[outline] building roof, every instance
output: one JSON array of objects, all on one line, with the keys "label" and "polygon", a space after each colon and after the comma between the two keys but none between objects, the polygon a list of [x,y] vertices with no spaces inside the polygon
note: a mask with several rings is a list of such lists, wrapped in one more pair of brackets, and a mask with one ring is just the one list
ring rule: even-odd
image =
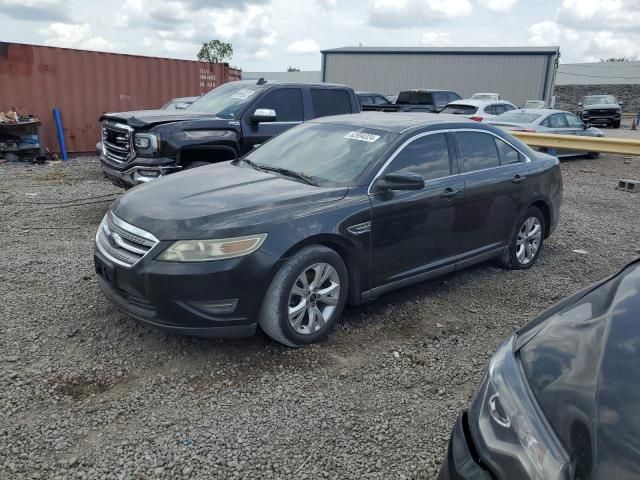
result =
[{"label": "building roof", "polygon": [[343,47],[320,51],[324,54],[329,53],[358,53],[362,54],[366,53],[377,54],[486,54],[493,55],[500,54],[513,55],[517,54],[524,55],[544,55],[559,54],[559,46],[548,46],[546,47]]},{"label": "building roof", "polygon": [[358,128],[367,128],[394,133],[400,133],[410,128],[430,125],[435,124],[460,124],[481,125],[478,123],[459,116],[427,113],[419,112],[363,112],[354,114],[324,117],[311,120],[314,123],[325,123],[352,126]]}]

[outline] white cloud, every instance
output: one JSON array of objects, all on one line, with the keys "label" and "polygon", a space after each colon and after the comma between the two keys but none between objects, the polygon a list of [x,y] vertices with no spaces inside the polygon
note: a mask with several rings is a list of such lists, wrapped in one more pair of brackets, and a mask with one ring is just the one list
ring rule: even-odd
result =
[{"label": "white cloud", "polygon": [[559,24],[576,29],[593,31],[626,30],[640,32],[640,1],[636,0],[564,0],[558,12],[557,20]]},{"label": "white cloud", "polygon": [[287,47],[287,51],[292,54],[301,55],[308,54],[319,53],[320,48],[316,41],[312,39],[305,39],[298,41],[294,42]]},{"label": "white cloud", "polygon": [[35,21],[68,21],[70,17],[70,9],[64,0],[0,0],[0,14],[4,14],[11,18],[18,20]]},{"label": "white cloud", "polygon": [[451,0],[447,1],[435,0],[372,0],[369,16],[369,23],[373,26],[384,28],[406,28],[437,24],[446,20],[458,18],[470,15],[472,11],[472,6],[469,0]]},{"label": "white cloud", "polygon": [[45,43],[52,46],[67,47],[103,51],[112,51],[121,45],[107,40],[103,37],[93,35],[89,23],[79,24],[72,24],[55,22],[39,32],[46,36]]},{"label": "white cloud", "polygon": [[427,32],[422,35],[421,43],[424,45],[437,47],[450,46],[454,43],[450,33],[442,32]]},{"label": "white cloud", "polygon": [[503,12],[508,11],[517,3],[517,0],[479,0],[479,3],[483,6],[492,10],[497,11]]}]

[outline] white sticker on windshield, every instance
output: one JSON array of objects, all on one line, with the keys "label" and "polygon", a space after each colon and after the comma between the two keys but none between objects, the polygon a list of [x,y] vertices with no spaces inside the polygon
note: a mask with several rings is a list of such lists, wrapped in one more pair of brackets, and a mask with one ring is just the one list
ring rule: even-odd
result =
[{"label": "white sticker on windshield", "polygon": [[231,98],[244,100],[245,99],[249,98],[251,96],[255,93],[255,91],[250,89],[242,89],[240,90],[239,90],[231,96]]},{"label": "white sticker on windshield", "polygon": [[362,132],[350,132],[343,138],[368,142],[370,143],[375,142],[378,138],[379,140],[380,136],[366,133]]}]

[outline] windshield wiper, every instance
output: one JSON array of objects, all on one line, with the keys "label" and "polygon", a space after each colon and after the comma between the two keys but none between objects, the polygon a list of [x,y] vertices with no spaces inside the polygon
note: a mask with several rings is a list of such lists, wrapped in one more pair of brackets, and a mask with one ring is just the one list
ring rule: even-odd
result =
[{"label": "windshield wiper", "polygon": [[298,179],[308,184],[313,186],[317,186],[317,183],[309,176],[303,173],[283,168],[278,167],[274,167],[262,165],[258,165],[254,164],[258,168],[265,171],[268,171],[282,174],[283,175]]},{"label": "windshield wiper", "polygon": [[247,164],[257,170],[262,170],[262,168],[250,160],[246,158],[240,158],[238,160]]}]

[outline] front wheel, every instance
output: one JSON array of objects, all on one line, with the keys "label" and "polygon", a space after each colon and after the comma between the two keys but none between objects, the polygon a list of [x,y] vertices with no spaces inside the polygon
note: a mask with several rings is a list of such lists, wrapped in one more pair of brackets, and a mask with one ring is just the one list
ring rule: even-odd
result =
[{"label": "front wheel", "polygon": [[591,159],[595,159],[599,158],[600,154],[599,152],[590,152],[587,154],[587,158]]},{"label": "front wheel", "polygon": [[613,128],[615,129],[619,129],[621,124],[621,121],[614,121],[612,124]]},{"label": "front wheel", "polygon": [[543,245],[545,234],[545,221],[542,212],[536,207],[529,207],[521,216],[517,223],[518,227],[512,237],[507,251],[501,259],[504,267],[510,269],[527,269],[533,266],[539,255]]},{"label": "front wheel", "polygon": [[348,276],[346,267],[341,257],[334,250],[318,245],[304,248],[287,260],[274,277],[265,295],[259,318],[259,325],[266,334],[276,341],[291,347],[297,347],[317,342],[328,335],[340,316],[345,305],[348,291]]}]

